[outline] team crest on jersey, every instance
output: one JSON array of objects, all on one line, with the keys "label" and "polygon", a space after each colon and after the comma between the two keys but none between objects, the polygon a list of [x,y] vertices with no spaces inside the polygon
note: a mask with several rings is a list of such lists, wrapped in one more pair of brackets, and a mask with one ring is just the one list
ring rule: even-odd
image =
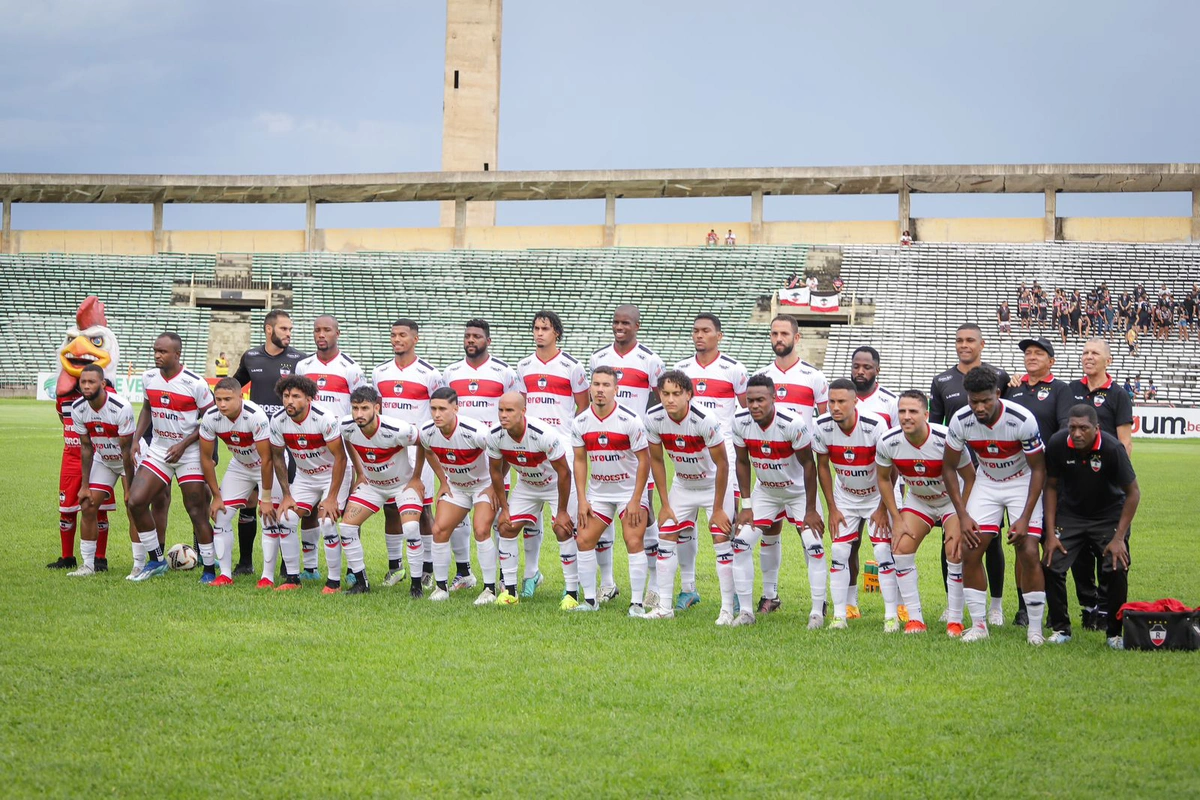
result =
[{"label": "team crest on jersey", "polygon": [[623,376],[623,370],[618,368],[614,369],[618,383],[622,380]]},{"label": "team crest on jersey", "polygon": [[297,443],[299,447],[303,448],[307,447],[308,440],[306,436],[301,435],[297,437]]},{"label": "team crest on jersey", "polygon": [[998,455],[1000,451],[999,445],[994,441],[989,441],[985,447],[986,452],[990,455]]},{"label": "team crest on jersey", "polygon": [[468,389],[469,393],[474,394],[478,392],[479,387],[479,383],[475,380],[471,380],[468,384]]},{"label": "team crest on jersey", "polygon": [[1101,458],[1099,454],[1091,455],[1090,462],[1090,466],[1093,472],[1099,472],[1102,467],[1102,463]]},{"label": "team crest on jersey", "polygon": [[170,393],[162,393],[160,397],[160,403],[162,407],[170,407]]},{"label": "team crest on jersey", "polygon": [[914,471],[919,475],[925,475],[927,471],[926,463],[922,461],[917,461],[914,465]]},{"label": "team crest on jersey", "polygon": [[528,459],[525,453],[519,453],[516,458],[516,462],[519,464],[524,465],[528,463]]},{"label": "team crest on jersey", "polygon": [[373,450],[368,450],[366,453],[366,460],[373,462],[377,461],[377,453]]},{"label": "team crest on jersey", "polygon": [[322,389],[326,386],[327,380],[325,376],[319,376],[316,381],[316,386],[317,384],[318,389]]},{"label": "team crest on jersey", "polygon": [[786,398],[787,394],[787,388],[781,384],[776,386],[776,397],[781,400]]},{"label": "team crest on jersey", "polygon": [[281,377],[285,377],[291,375],[291,367],[284,365],[279,367],[279,373]]},{"label": "team crest on jersey", "polygon": [[771,452],[771,444],[768,442],[763,442],[761,446],[761,450],[764,455],[769,455]]},{"label": "team crest on jersey", "polygon": [[607,434],[602,432],[597,438],[597,442],[601,447],[605,447],[608,445],[609,441]]},{"label": "team crest on jersey", "polygon": [[703,395],[706,391],[707,384],[705,380],[701,379],[695,382],[696,393]]},{"label": "team crest on jersey", "polygon": [[458,456],[452,451],[448,451],[445,456],[446,460],[449,462],[456,462]]},{"label": "team crest on jersey", "polygon": [[1160,623],[1153,624],[1149,630],[1151,642],[1157,647],[1161,646],[1165,643],[1166,637],[1166,629],[1164,625]]},{"label": "team crest on jersey", "polygon": [[1039,388],[1036,394],[1038,401],[1044,401],[1048,397],[1050,393],[1050,389],[1044,386]]},{"label": "team crest on jersey", "polygon": [[1097,393],[1093,398],[1093,403],[1096,408],[1101,407],[1105,401],[1106,395],[1105,393]]},{"label": "team crest on jersey", "polygon": [[543,390],[547,388],[548,384],[548,380],[546,376],[543,375],[538,377],[537,382],[538,388]]},{"label": "team crest on jersey", "polygon": [[856,456],[855,452],[853,448],[847,447],[844,451],[844,456],[845,460],[849,463],[854,463]]}]

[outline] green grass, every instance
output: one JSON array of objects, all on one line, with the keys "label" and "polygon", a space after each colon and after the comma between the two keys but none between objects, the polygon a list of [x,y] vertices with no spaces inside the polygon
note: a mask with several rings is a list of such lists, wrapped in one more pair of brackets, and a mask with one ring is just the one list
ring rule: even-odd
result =
[{"label": "green grass", "polygon": [[[1030,795],[1183,796],[1200,792],[1195,654],[1111,653],[1100,634],[1080,631],[1068,646],[1031,649],[1019,629],[1001,627],[986,644],[968,646],[940,635],[884,637],[880,596],[862,594],[864,617],[845,632],[806,631],[807,587],[795,532],[786,537],[781,612],[746,630],[713,627],[719,599],[710,550],[702,546],[699,572],[704,603],[671,624],[626,619],[624,601],[591,616],[558,612],[561,575],[553,542],[543,548],[542,570],[549,578],[535,599],[510,609],[472,607],[467,596],[442,604],[409,601],[405,587],[361,597],[260,593],[245,578],[229,591],[201,588],[193,571],[135,586],[123,580],[131,565],[123,517],[114,516],[109,575],[77,582],[42,566],[58,554],[56,499],[59,438],[52,405],[8,400],[0,404],[0,436],[7,450],[0,510],[3,569],[0,585],[0,780],[5,796],[196,795],[213,791],[242,796],[295,795],[697,796]],[[1134,529],[1131,598],[1200,601],[1196,443],[1138,443],[1135,456],[1144,498]],[[944,607],[935,547],[926,547],[919,558],[927,618],[935,620]],[[385,560],[380,520],[365,527],[369,568],[378,580]],[[181,503],[175,503],[169,541],[191,540]],[[1006,596],[1009,616],[1015,609],[1010,576]],[[617,553],[618,583],[624,580],[624,558]]]}]

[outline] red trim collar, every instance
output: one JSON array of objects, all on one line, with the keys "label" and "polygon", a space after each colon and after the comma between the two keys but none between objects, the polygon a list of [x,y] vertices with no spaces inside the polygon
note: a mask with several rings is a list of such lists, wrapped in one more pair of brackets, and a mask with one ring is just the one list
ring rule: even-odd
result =
[{"label": "red trim collar", "polygon": [[[1094,452],[1099,450],[1101,446],[1101,440],[1102,432],[1097,429],[1097,434],[1090,452]],[[1068,448],[1072,449],[1076,449],[1072,438],[1068,435],[1067,444]]]}]

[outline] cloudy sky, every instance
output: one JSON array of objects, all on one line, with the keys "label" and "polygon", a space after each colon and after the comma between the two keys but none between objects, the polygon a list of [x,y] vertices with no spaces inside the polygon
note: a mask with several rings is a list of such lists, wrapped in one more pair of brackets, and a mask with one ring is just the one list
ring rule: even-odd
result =
[{"label": "cloudy sky", "polygon": [[[1200,2],[1055,2],[796,2],[680,0],[506,0],[504,4],[500,169],[555,169],[1052,162],[1163,162],[1200,160],[1197,135]],[[445,10],[440,0],[318,2],[314,0],[0,0],[0,172],[301,173],[434,170],[439,169]],[[168,206],[166,228],[302,228],[303,208],[286,206]],[[15,228],[149,228],[149,207],[14,205]],[[895,197],[766,199],[766,219],[892,219]],[[622,201],[619,222],[748,220],[749,200]],[[913,196],[913,216],[1041,216],[1041,196]],[[1190,197],[1175,195],[1060,196],[1059,215],[1189,215]],[[436,225],[435,204],[321,206],[320,227]],[[500,224],[602,223],[603,201],[501,204]]]}]

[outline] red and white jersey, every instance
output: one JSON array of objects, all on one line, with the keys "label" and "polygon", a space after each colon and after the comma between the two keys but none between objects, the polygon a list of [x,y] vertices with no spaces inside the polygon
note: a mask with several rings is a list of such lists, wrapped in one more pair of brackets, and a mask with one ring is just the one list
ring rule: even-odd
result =
[{"label": "red and white jersey", "polygon": [[691,378],[694,388],[693,403],[714,413],[726,435],[730,433],[734,416],[741,407],[738,397],[744,396],[747,390],[748,372],[742,364],[729,356],[718,354],[711,362],[702,365],[695,355],[674,365]]},{"label": "red and white jersey", "polygon": [[789,415],[801,418],[810,428],[817,413],[817,405],[828,402],[828,382],[821,371],[807,362],[800,360],[785,370],[778,367],[777,360],[755,373],[769,376],[775,384],[775,404]]},{"label": "red and white jersey", "polygon": [[657,387],[658,382],[665,370],[665,364],[659,356],[643,344],[638,344],[625,354],[621,354],[614,343],[594,351],[589,360],[589,371],[593,373],[598,366],[608,366],[616,371],[618,378],[617,402],[626,408],[637,413],[645,419],[653,389]]},{"label": "red and white jersey", "polygon": [[303,420],[296,422],[284,411],[279,411],[271,418],[270,439],[273,447],[286,447],[295,461],[299,471],[313,477],[331,475],[335,462],[333,454],[327,444],[341,438],[340,418],[331,413],[322,411],[314,403]]},{"label": "red and white jersey", "polygon": [[[113,467],[123,467],[120,437],[133,436],[136,431],[136,423],[131,404],[127,403],[112,395],[104,394],[105,402],[97,411],[82,396],[71,405],[71,417],[76,437],[87,434],[91,441],[94,453],[102,462]],[[113,469],[120,474],[122,469]]]},{"label": "red and white jersey", "polygon": [[56,409],[63,427],[63,436],[64,448],[78,451],[80,444],[79,436],[75,429],[72,418],[72,406],[82,396],[76,387],[68,393],[56,397]]},{"label": "red and white jersey", "polygon": [[872,413],[884,419],[889,429],[897,427],[899,423],[898,412],[898,395],[876,383],[875,388],[869,396],[857,398],[857,407],[860,412]]},{"label": "red and white jersey", "polygon": [[474,368],[464,359],[448,366],[442,376],[443,384],[454,390],[458,396],[459,413],[482,422],[490,430],[498,424],[498,404],[500,396],[511,391],[522,391],[522,386],[518,381],[516,373],[507,363],[490,356],[484,363]]},{"label": "red and white jersey", "polygon": [[968,405],[956,412],[948,426],[947,442],[952,449],[960,451],[969,446],[978,459],[980,476],[994,482],[1002,482],[1026,477],[1029,473],[1026,455],[1041,452],[1044,448],[1037,423],[1031,412],[1016,404],[1000,399],[1001,412],[995,423],[990,426],[978,420]]},{"label": "red and white jersey", "polygon": [[[947,436],[947,427],[934,423],[929,423],[929,431],[924,441],[919,446],[912,443],[899,428],[890,429],[881,437],[876,454],[876,464],[894,468],[907,486],[910,494],[935,506],[949,499],[942,476],[944,447]],[[961,455],[956,470],[970,463],[970,455],[964,451]]]},{"label": "red and white jersey", "polygon": [[712,490],[715,486],[717,469],[709,448],[724,446],[725,437],[720,423],[715,415],[692,405],[683,420],[678,422],[672,418],[662,405],[656,405],[647,411],[645,424],[647,441],[651,444],[658,444],[666,451],[675,466],[674,477],[680,487],[690,490]]},{"label": "red and white jersey", "polygon": [[521,360],[518,364],[516,372],[526,397],[528,414],[539,418],[564,436],[569,429],[570,422],[576,415],[575,393],[587,391],[588,382],[583,366],[569,354],[561,350],[552,358],[544,363],[536,353]]},{"label": "red and white jersey", "polygon": [[631,499],[635,490],[638,465],[637,453],[648,448],[645,428],[639,416],[618,405],[604,418],[599,418],[591,406],[575,418],[571,436],[572,446],[586,449],[589,460],[588,498],[626,503]]},{"label": "red and white jersey", "polygon": [[739,412],[735,417],[732,434],[735,447],[744,448],[754,469],[757,480],[756,486],[778,494],[805,494],[803,469],[796,457],[796,453],[812,446],[810,427],[799,417],[782,412],[777,408],[773,418],[765,427],[753,420],[749,411]]},{"label": "red and white jersey", "polygon": [[150,406],[153,435],[151,447],[166,449],[186,439],[194,433],[199,426],[200,412],[214,402],[213,394],[204,379],[187,369],[183,369],[168,381],[157,368],[143,372],[142,378],[146,400]]},{"label": "red and white jersey", "polygon": [[235,420],[230,420],[215,406],[209,409],[201,418],[200,431],[200,438],[206,441],[222,440],[235,459],[245,467],[254,470],[261,469],[261,460],[257,446],[258,442],[270,440],[270,419],[261,407],[243,399],[241,411]]},{"label": "red and white jersey", "polygon": [[482,423],[459,414],[454,428],[448,438],[431,420],[421,427],[419,433],[420,444],[436,458],[450,483],[461,492],[471,495],[490,483],[490,469],[485,453],[487,445],[487,432]]},{"label": "red and white jersey", "polygon": [[342,420],[342,435],[347,446],[355,452],[361,462],[366,482],[375,487],[388,491],[403,487],[413,477],[413,466],[408,457],[408,448],[418,443],[418,431],[416,427],[402,420],[384,415],[378,415],[376,432],[368,438],[351,417]]},{"label": "red and white jersey", "polygon": [[298,362],[295,368],[295,374],[305,376],[311,379],[317,384],[318,392],[314,402],[317,407],[340,418],[351,413],[350,395],[356,389],[367,384],[361,367],[352,358],[340,352],[331,361],[325,362],[316,354],[307,357]]},{"label": "red and white jersey", "polygon": [[829,413],[817,417],[814,424],[813,448],[816,453],[827,454],[835,472],[835,497],[839,504],[854,505],[874,504],[878,502],[876,455],[878,441],[888,428],[882,418],[856,410],[854,426],[849,433],[845,433]]},{"label": "red and white jersey", "polygon": [[493,459],[503,459],[505,463],[515,469],[521,483],[534,488],[544,488],[554,484],[558,476],[551,463],[566,456],[566,449],[562,436],[539,420],[526,418],[526,432],[519,441],[497,424],[487,435],[487,455]]},{"label": "red and white jersey", "polygon": [[381,405],[383,414],[408,423],[419,428],[431,419],[430,410],[430,398],[433,392],[444,385],[439,371],[425,360],[419,358],[402,368],[392,359],[375,367],[372,372],[372,381],[382,400]]}]

